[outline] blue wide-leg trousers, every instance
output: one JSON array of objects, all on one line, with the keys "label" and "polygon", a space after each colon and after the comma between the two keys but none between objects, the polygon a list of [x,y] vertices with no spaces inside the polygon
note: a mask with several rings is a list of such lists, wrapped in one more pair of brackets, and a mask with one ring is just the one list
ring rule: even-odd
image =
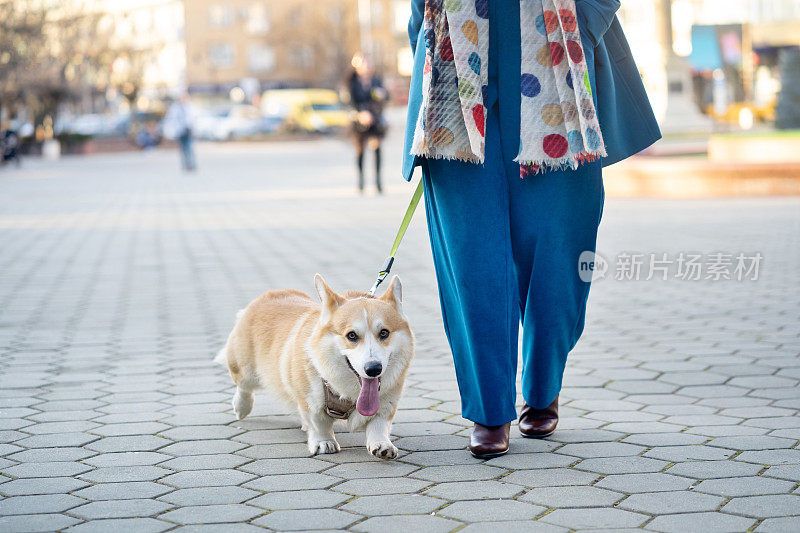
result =
[{"label": "blue wide-leg trousers", "polygon": [[578,259],[582,251],[594,251],[604,198],[600,161],[582,165],[576,170],[554,171],[519,179],[519,165],[513,162],[519,143],[518,131],[503,140],[496,98],[487,115],[485,161],[483,165],[450,160],[428,159],[422,162],[427,219],[446,334],[453,354],[464,418],[486,425],[501,425],[516,418],[515,407],[519,328],[522,323],[522,391],[525,401],[534,408],[547,407],[560,392],[567,356],[582,332],[589,284],[579,278]]}]

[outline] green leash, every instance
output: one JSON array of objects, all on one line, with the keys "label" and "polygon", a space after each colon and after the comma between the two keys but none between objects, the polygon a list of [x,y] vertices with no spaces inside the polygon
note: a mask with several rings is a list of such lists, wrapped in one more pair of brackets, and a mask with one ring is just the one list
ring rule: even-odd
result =
[{"label": "green leash", "polygon": [[390,272],[394,259],[396,253],[412,218],[422,195],[423,191],[423,183],[421,178],[412,196],[412,197],[391,248],[388,257],[379,273],[376,281],[369,291],[369,295],[374,295],[378,287],[384,280]]}]

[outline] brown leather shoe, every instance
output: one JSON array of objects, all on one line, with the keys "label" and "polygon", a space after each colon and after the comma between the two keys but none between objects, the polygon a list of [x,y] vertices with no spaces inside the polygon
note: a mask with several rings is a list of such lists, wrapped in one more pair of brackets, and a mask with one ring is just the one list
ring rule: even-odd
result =
[{"label": "brown leather shoe", "polygon": [[469,449],[473,456],[481,459],[496,457],[505,454],[509,448],[509,442],[510,422],[504,425],[498,426],[486,426],[476,423],[471,436]]},{"label": "brown leather shoe", "polygon": [[519,419],[519,429],[523,437],[534,438],[541,438],[549,436],[555,431],[558,421],[558,395],[555,399],[548,407],[541,409],[533,409],[524,402]]}]

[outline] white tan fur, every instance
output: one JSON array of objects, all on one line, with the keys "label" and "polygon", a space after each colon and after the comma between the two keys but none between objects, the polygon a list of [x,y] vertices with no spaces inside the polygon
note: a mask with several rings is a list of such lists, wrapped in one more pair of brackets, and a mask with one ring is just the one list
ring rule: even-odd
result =
[{"label": "white tan fur", "polygon": [[[379,409],[373,416],[364,416],[354,409],[348,420],[350,431],[365,428],[367,449],[375,456],[386,459],[397,458],[397,448],[390,442],[389,433],[408,369],[414,353],[414,338],[402,309],[402,285],[396,275],[382,296],[374,297],[362,292],[350,291],[341,295],[332,290],[318,273],[315,282],[321,305],[302,292],[295,290],[268,291],[237,314],[237,320],[225,346],[214,360],[226,365],[237,388],[233,400],[233,408],[239,420],[246,417],[253,407],[253,392],[263,390],[297,410],[308,437],[308,449],[311,454],[334,453],[340,449],[333,432],[334,419],[325,410],[323,378],[340,397],[356,402],[361,388],[360,378],[367,378],[365,365],[381,363]],[[355,342],[348,334],[358,336]]]}]

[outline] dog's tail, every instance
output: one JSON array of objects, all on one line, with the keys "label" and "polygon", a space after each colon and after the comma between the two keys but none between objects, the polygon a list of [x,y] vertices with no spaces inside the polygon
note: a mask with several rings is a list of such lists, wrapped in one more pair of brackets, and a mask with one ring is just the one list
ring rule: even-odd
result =
[{"label": "dog's tail", "polygon": [[224,366],[226,364],[227,356],[227,343],[215,356],[213,360],[215,364],[216,363]]},{"label": "dog's tail", "polygon": [[[216,363],[225,366],[227,363],[227,356],[228,344],[229,338],[225,345],[215,356],[213,360]],[[246,310],[242,309],[237,312],[236,317],[237,324]]]}]

